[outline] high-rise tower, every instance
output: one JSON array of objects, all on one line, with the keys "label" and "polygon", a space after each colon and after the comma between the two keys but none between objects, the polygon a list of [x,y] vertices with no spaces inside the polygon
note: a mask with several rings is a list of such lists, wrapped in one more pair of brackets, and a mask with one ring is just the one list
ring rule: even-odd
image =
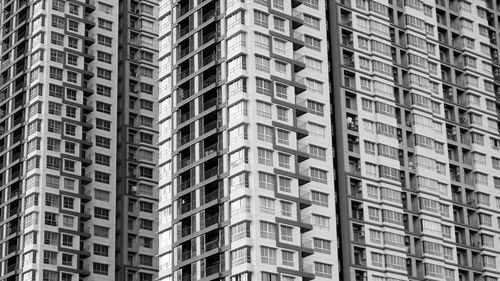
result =
[{"label": "high-rise tower", "polygon": [[424,1],[418,0],[358,1],[340,0],[329,8],[331,52],[334,111],[337,156],[338,201],[342,271],[342,280],[444,280],[451,281],[476,280],[493,281],[499,278],[498,237],[500,198],[500,138],[498,129],[500,72],[498,62],[499,1]]},{"label": "high-rise tower", "polygon": [[[153,260],[156,253],[154,232],[156,225],[154,216],[156,179],[154,171],[155,160],[155,117],[152,103],[156,100],[155,33],[155,3],[146,1],[136,2],[122,1],[30,1],[12,0],[2,2],[1,26],[0,147],[0,280],[12,281],[17,280],[69,281],[86,280],[125,280],[122,272],[137,273],[131,280],[150,281],[156,276]],[[134,261],[123,267],[132,251]],[[126,240],[133,235],[131,244]]]},{"label": "high-rise tower", "polygon": [[328,47],[324,1],[172,1],[160,1],[159,78],[159,276],[160,280],[221,280],[226,277],[232,280],[266,280],[337,279],[334,180],[328,75]]},{"label": "high-rise tower", "polygon": [[158,12],[158,1],[120,1],[120,31],[119,38],[120,42],[118,55],[119,59],[118,70],[119,75],[118,94],[117,169],[117,245],[117,273],[116,280],[139,281],[151,281],[156,278],[158,268],[156,256],[158,251],[157,236],[157,202],[158,194],[156,190],[158,178],[156,166],[158,159],[157,140],[158,142],[157,108],[154,104],[158,97],[157,79],[158,75],[158,26],[157,22]]}]

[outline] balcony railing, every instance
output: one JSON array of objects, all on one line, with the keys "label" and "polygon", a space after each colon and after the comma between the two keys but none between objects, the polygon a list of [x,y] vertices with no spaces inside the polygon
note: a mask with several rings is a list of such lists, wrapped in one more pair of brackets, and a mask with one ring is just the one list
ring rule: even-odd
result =
[{"label": "balcony railing", "polygon": [[207,179],[216,175],[217,175],[218,171],[218,166],[216,166],[214,167],[209,169],[205,171],[204,175],[204,179]]},{"label": "balcony railing", "polygon": [[219,219],[219,214],[217,214],[210,216],[205,219],[205,227],[211,226],[212,225],[216,223],[218,223]]}]

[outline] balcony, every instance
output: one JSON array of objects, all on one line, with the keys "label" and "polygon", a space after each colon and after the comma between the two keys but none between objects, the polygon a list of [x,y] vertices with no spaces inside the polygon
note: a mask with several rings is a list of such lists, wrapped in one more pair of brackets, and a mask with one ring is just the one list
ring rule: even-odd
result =
[{"label": "balcony", "polygon": [[200,25],[212,19],[215,19],[216,16],[215,9],[211,9],[211,10],[203,12],[203,14],[201,16],[200,23],[199,23]]},{"label": "balcony", "polygon": [[219,215],[217,212],[216,214],[209,216],[205,218],[205,228],[210,226],[219,222]]},{"label": "balcony", "polygon": [[190,179],[189,180],[181,181],[179,184],[179,192],[181,192],[191,187],[194,182],[194,180]]},{"label": "balcony", "polygon": [[205,198],[204,203],[206,204],[210,202],[219,198],[219,191],[217,190],[213,190],[215,191],[212,191],[204,196]]},{"label": "balcony", "polygon": [[216,167],[213,167],[207,170],[205,170],[204,174],[204,178],[205,180],[215,176],[218,174],[218,166],[214,166]]},{"label": "balcony", "polygon": [[203,130],[202,133],[207,133],[212,130],[216,128],[217,128],[217,120],[214,120],[209,122],[203,126]]},{"label": "balcony", "polygon": [[220,265],[218,264],[213,264],[215,265],[211,265],[205,268],[205,275],[208,276],[216,274],[220,272],[219,267],[220,269]]},{"label": "balcony", "polygon": [[206,242],[205,245],[205,252],[207,252],[211,250],[215,249],[219,247],[219,239],[217,236],[217,238],[209,242]]},{"label": "balcony", "polygon": [[181,231],[181,238],[185,237],[191,234],[192,233],[191,230],[191,226],[187,226],[189,227],[183,227]]},{"label": "balcony", "polygon": [[184,251],[183,253],[182,251],[181,257],[181,261],[184,261],[190,259],[192,256],[192,252],[190,251]]},{"label": "balcony", "polygon": [[216,38],[216,33],[214,29],[213,31],[207,32],[208,33],[203,32],[202,40],[202,44],[206,44],[210,41]]}]

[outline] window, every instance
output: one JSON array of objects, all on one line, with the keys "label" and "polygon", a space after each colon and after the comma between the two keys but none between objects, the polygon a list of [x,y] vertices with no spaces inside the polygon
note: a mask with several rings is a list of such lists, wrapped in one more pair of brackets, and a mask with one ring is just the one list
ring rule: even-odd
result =
[{"label": "window", "polygon": [[101,226],[95,225],[94,226],[94,235],[97,237],[108,238],[109,236],[109,228]]},{"label": "window", "polygon": [[291,179],[283,177],[279,177],[278,179],[278,183],[280,191],[281,191],[289,193],[291,192]]},{"label": "window", "polygon": [[257,116],[259,116],[267,119],[271,119],[272,115],[271,110],[271,105],[260,101],[257,101]]},{"label": "window", "polygon": [[73,236],[71,235],[66,234],[62,234],[62,245],[68,247],[73,247]]},{"label": "window", "polygon": [[236,241],[245,237],[250,237],[250,230],[249,228],[250,226],[248,222],[242,222],[235,225],[231,226],[231,241]]},{"label": "window", "polygon": [[311,166],[310,171],[311,180],[317,182],[326,184],[328,182],[327,179],[327,171],[322,170],[317,168],[312,167]]},{"label": "window", "polygon": [[113,23],[114,22],[110,21],[100,18],[98,18],[98,24],[99,28],[101,28],[107,30],[112,31],[112,27]]},{"label": "window", "polygon": [[97,77],[108,80],[111,80],[112,72],[109,70],[98,67],[97,68]]},{"label": "window", "polygon": [[321,40],[311,36],[307,35],[305,35],[305,45],[306,47],[314,50],[321,51]]},{"label": "window", "polygon": [[255,10],[254,13],[254,21],[255,25],[260,26],[266,28],[268,28],[268,16],[266,13],[259,11]]},{"label": "window", "polygon": [[259,124],[257,125],[258,139],[259,140],[267,142],[272,142],[273,140],[273,128],[271,127]]},{"label": "window", "polygon": [[279,106],[277,106],[277,114],[278,120],[285,122],[288,122],[288,108],[283,107]]},{"label": "window", "polygon": [[76,38],[72,37],[68,37],[68,47],[75,49],[78,49],[79,47],[79,40]]},{"label": "window", "polygon": [[110,166],[110,156],[97,153],[95,153],[95,163],[98,164],[106,166]]},{"label": "window", "polygon": [[304,0],[303,3],[305,5],[315,9],[319,9],[319,0]]},{"label": "window", "polygon": [[278,39],[274,38],[274,43],[273,45],[274,51],[276,54],[285,55],[286,53],[286,41],[285,41]]},{"label": "window", "polygon": [[51,156],[47,156],[47,168],[50,169],[59,170],[61,165],[61,159],[56,157]]},{"label": "window", "polygon": [[259,188],[261,188],[271,190],[273,191],[274,189],[274,180],[275,182],[274,176],[273,174],[269,174],[264,172],[258,172]]},{"label": "window", "polygon": [[273,164],[273,152],[272,150],[259,147],[257,153],[258,151],[258,160],[259,164],[270,166],[274,165]]},{"label": "window", "polygon": [[69,209],[73,209],[74,207],[74,198],[68,197],[63,197],[63,208]]},{"label": "window", "polygon": [[321,73],[322,71],[322,62],[321,60],[306,56],[305,59],[306,68],[307,68],[313,71]]},{"label": "window", "polygon": [[310,157],[318,160],[325,161],[326,161],[326,148],[324,148],[314,145],[310,144],[309,147],[309,153]]},{"label": "window", "polygon": [[107,209],[96,207],[94,207],[94,217],[98,219],[109,220],[109,210]]},{"label": "window", "polygon": [[261,246],[261,262],[265,264],[276,265],[276,255],[277,251],[276,249],[264,246]]},{"label": "window", "polygon": [[[73,262],[73,255],[69,254],[67,254],[63,253],[62,256],[62,264],[66,266],[72,266]],[[66,280],[71,281],[71,276],[68,280],[67,278]]]},{"label": "window", "polygon": [[101,112],[107,114],[111,114],[111,104],[106,103],[98,101],[96,103],[96,111]]},{"label": "window", "polygon": [[139,228],[142,229],[152,231],[153,229],[153,221],[145,219],[140,219],[139,222]]},{"label": "window", "polygon": [[294,252],[290,251],[282,250],[282,264],[286,266],[294,266]]},{"label": "window", "polygon": [[287,70],[287,64],[284,62],[279,61],[275,61],[275,69],[278,73],[282,74],[286,74]]},{"label": "window", "polygon": [[51,151],[55,151],[59,152],[60,150],[60,140],[52,138],[47,138],[47,150]]},{"label": "window", "polygon": [[110,144],[111,140],[110,139],[98,136],[96,136],[96,145],[100,147],[106,148],[110,148]]},{"label": "window", "polygon": [[284,0],[273,0],[273,7],[280,10],[284,10]]},{"label": "window", "polygon": [[68,20],[68,29],[69,31],[78,32],[79,30],[79,23],[76,21],[72,20]]},{"label": "window", "polygon": [[65,2],[62,0],[56,0],[52,2],[52,8],[55,12],[56,11],[64,12],[65,6]]},{"label": "window", "polygon": [[107,97],[111,97],[111,87],[109,87],[99,84],[97,84],[97,94],[103,96]]},{"label": "window", "polygon": [[[289,144],[289,132],[281,129],[277,129],[277,143],[280,144],[288,146]],[[271,142],[272,140],[272,135],[271,137]]]},{"label": "window", "polygon": [[96,128],[99,129],[107,131],[110,131],[111,129],[111,122],[109,121],[97,118],[96,119]]},{"label": "window", "polygon": [[276,238],[276,225],[273,223],[262,221],[260,223],[260,237],[263,238],[273,240],[277,239]]},{"label": "window", "polygon": [[93,252],[95,255],[104,256],[108,257],[109,247],[104,245],[98,244],[94,244],[93,247]]},{"label": "window", "polygon": [[70,14],[78,16],[79,14],[79,10],[80,6],[77,5],[72,3],[69,3],[69,12]]},{"label": "window", "polygon": [[319,30],[320,28],[320,19],[310,15],[304,14],[304,24],[315,29]]},{"label": "window", "polygon": [[102,190],[98,189],[95,189],[94,194],[95,199],[101,201],[109,202],[110,198],[110,193],[107,191]]},{"label": "window", "polygon": [[325,136],[325,127],[321,125],[315,123],[309,122],[307,124],[307,128],[309,132],[310,133],[315,135],[320,136],[324,138]]},{"label": "window", "polygon": [[57,264],[57,252],[54,252],[45,250],[44,252],[43,250],[43,263],[46,264],[50,264],[54,265]]},{"label": "window", "polygon": [[75,136],[76,134],[76,126],[71,124],[65,124],[65,133],[66,135]]},{"label": "window", "polygon": [[276,96],[280,98],[287,99],[287,86],[282,84],[276,84],[275,86],[275,90]]},{"label": "window", "polygon": [[78,64],[78,56],[73,54],[67,54],[67,63],[68,65],[77,66]]},{"label": "window", "polygon": [[368,207],[368,209],[369,219],[375,221],[380,221],[380,210],[376,208],[372,207]]},{"label": "window", "polygon": [[314,79],[306,78],[305,84],[306,84],[307,89],[315,93],[319,94],[323,94],[323,83]]},{"label": "window", "polygon": [[78,74],[76,73],[71,71],[67,71],[67,81],[73,83],[77,83],[78,81]]},{"label": "window", "polygon": [[76,110],[78,109],[74,108],[76,107],[66,106],[66,116],[70,118],[76,118]]},{"label": "window", "polygon": [[313,217],[313,224],[319,228],[322,229],[330,229],[330,218],[325,216],[313,214],[312,219]]},{"label": "window", "polygon": [[255,56],[256,65],[256,69],[260,71],[262,71],[268,73],[270,72],[270,61],[268,58],[258,55]]},{"label": "window", "polygon": [[270,96],[271,94],[271,82],[262,78],[256,78],[256,89],[257,93],[266,95]]},{"label": "window", "polygon": [[327,254],[331,254],[331,241],[326,240],[318,238],[314,238],[313,240],[314,248],[315,252]]},{"label": "window", "polygon": [[59,63],[63,63],[64,61],[64,52],[53,49],[51,49],[50,52],[50,59],[51,61]]},{"label": "window", "polygon": [[313,204],[321,206],[328,207],[328,194],[316,191],[311,191],[312,203]]},{"label": "window", "polygon": [[45,196],[45,206],[52,207],[59,207],[59,199],[60,199],[59,195],[48,193],[46,193]]},{"label": "window", "polygon": [[244,247],[239,249],[238,249],[231,252],[231,265],[234,266],[240,265],[245,263],[249,263],[251,262],[250,257],[250,253],[248,248]]},{"label": "window", "polygon": [[45,245],[49,245],[58,246],[59,244],[59,233],[47,231],[44,231],[44,243]]},{"label": "window", "polygon": [[112,38],[110,37],[105,36],[100,34],[98,34],[98,44],[108,47],[111,47],[112,45]]},{"label": "window", "polygon": [[45,215],[45,225],[53,226],[57,226],[58,224],[58,214],[46,212]]},{"label": "window", "polygon": [[256,46],[266,50],[270,49],[269,48],[269,36],[259,33],[255,33],[255,44]]},{"label": "window", "polygon": [[260,211],[267,214],[272,214],[273,216],[275,212],[275,208],[274,199],[269,198],[265,197],[259,197],[259,201]]},{"label": "window", "polygon": [[65,23],[65,18],[59,16],[53,15],[51,17],[51,26],[57,28],[64,29]]},{"label": "window", "polygon": [[63,215],[63,226],[66,227],[73,228],[74,226],[74,217],[69,216],[65,215]]},{"label": "window", "polygon": [[101,2],[99,2],[98,5],[98,10],[103,12],[107,14],[112,14],[113,8],[113,6],[111,5],[106,4]]},{"label": "window", "polygon": [[93,273],[101,275],[108,275],[108,269],[109,265],[105,264],[99,263],[94,262],[93,265]]},{"label": "window", "polygon": [[315,101],[309,100],[307,100],[307,103],[308,111],[313,114],[321,116],[324,116],[324,105],[321,103]]},{"label": "window", "polygon": [[327,264],[323,263],[316,262],[314,263],[315,267],[315,274],[320,277],[331,278],[332,278],[332,265]]},{"label": "window", "polygon": [[[43,281],[57,281],[58,279],[58,272],[56,271],[43,270]],[[34,276],[33,274],[32,276]]]},{"label": "window", "polygon": [[291,165],[290,162],[291,156],[287,154],[281,153],[282,152],[278,153],[279,165],[279,167],[287,169],[290,169]]},{"label": "window", "polygon": [[59,68],[53,67],[51,66],[49,70],[49,74],[50,78],[51,78],[62,81],[63,75],[63,70]]},{"label": "window", "polygon": [[98,60],[106,63],[111,64],[112,60],[112,55],[108,53],[100,51],[97,51],[97,56]]},{"label": "window", "polygon": [[285,32],[285,19],[278,17],[274,16],[273,19],[274,29],[278,31]]},{"label": "window", "polygon": [[286,217],[292,217],[292,208],[293,204],[289,202],[283,202],[282,200],[281,205],[281,215],[285,216]]}]

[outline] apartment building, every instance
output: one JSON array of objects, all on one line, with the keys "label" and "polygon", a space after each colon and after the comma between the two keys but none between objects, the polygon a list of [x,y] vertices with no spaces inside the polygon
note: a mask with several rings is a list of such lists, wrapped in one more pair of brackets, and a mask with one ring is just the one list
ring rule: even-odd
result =
[{"label": "apartment building", "polygon": [[[157,3],[146,1],[65,1],[61,0],[43,1],[8,0],[2,2],[1,26],[0,147],[0,280],[41,280],[45,281],[110,280],[123,280],[124,272],[134,280],[148,281],[156,278],[153,258],[156,253],[154,209],[157,205],[154,193],[157,178],[153,170],[157,153],[153,146],[157,132],[152,104],[157,96],[154,85],[157,69],[154,65],[155,51],[155,33],[154,20]],[[143,41],[132,40],[137,36]]]},{"label": "apartment building", "polygon": [[333,163],[328,75],[328,49],[325,1],[287,1],[281,0],[177,1],[165,0],[159,2],[159,191],[159,280],[300,280],[305,279],[338,280]]},{"label": "apartment building", "polygon": [[156,19],[158,15],[158,1],[120,1],[119,5],[122,12],[119,21],[120,26],[119,41],[119,53],[118,71],[119,75],[118,88],[118,99],[117,168],[117,243],[118,250],[116,258],[117,272],[116,280],[139,281],[153,281],[157,276],[158,266],[156,257],[158,245],[157,231],[157,219],[158,193],[156,189],[158,180],[156,165],[158,158],[157,139],[158,141],[157,108],[154,104],[158,98],[158,88],[157,84],[158,74],[158,40],[158,25]]},{"label": "apartment building", "polygon": [[329,10],[331,41],[331,53],[334,108],[339,222],[341,280],[399,281],[404,280],[494,281],[499,279],[500,181],[500,139],[498,123],[500,92],[500,73],[498,59],[498,31],[500,2],[490,0],[472,1],[384,0],[339,0]]}]

